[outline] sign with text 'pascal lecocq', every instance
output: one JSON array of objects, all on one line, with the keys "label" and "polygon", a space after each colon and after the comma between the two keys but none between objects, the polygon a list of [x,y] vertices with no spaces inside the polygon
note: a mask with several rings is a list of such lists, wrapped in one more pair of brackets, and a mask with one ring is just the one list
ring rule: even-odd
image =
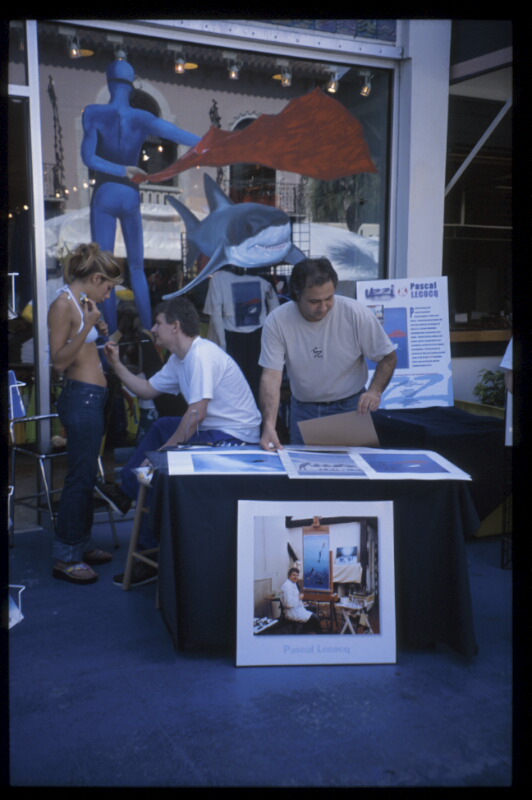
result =
[{"label": "sign with text 'pascal lecocq'", "polygon": [[[392,409],[405,409],[438,406],[453,406],[453,393],[449,330],[447,277],[430,277],[426,278],[412,278],[357,282],[357,300],[364,304],[374,312],[396,348],[398,358],[396,370],[382,398],[381,408]],[[370,378],[376,366],[374,362],[368,361]]]}]

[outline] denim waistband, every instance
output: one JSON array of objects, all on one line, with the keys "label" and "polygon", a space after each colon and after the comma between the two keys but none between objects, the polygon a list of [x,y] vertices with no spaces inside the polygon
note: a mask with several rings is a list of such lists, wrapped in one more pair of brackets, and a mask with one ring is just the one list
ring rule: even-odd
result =
[{"label": "denim waistband", "polygon": [[354,398],[358,395],[365,391],[365,386],[362,389],[355,393],[350,396],[339,399],[328,401],[301,401],[294,397],[293,398],[297,403],[309,405],[314,405],[327,406],[348,401]]},{"label": "denim waistband", "polygon": [[87,389],[95,393],[99,393],[106,394],[108,391],[108,387],[77,380],[68,378],[63,381],[63,390],[69,388],[76,390]]}]

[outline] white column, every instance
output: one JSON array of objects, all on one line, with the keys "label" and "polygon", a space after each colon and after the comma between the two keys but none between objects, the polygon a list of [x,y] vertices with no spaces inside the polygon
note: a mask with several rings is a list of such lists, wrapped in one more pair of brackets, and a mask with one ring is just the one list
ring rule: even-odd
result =
[{"label": "white column", "polygon": [[448,111],[451,26],[451,20],[410,20],[405,25],[404,59],[398,69],[397,116],[398,134],[397,138],[395,179],[396,191],[395,215],[392,220],[392,240],[390,274],[394,277],[441,275],[442,263],[445,178]]}]

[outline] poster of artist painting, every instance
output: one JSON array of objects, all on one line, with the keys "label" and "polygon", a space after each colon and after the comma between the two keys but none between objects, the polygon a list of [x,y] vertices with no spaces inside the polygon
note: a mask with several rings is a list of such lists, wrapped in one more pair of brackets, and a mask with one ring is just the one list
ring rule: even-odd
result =
[{"label": "poster of artist painting", "polygon": [[305,501],[240,501],[238,505],[237,666],[317,664],[394,663],[396,656],[393,522],[393,502]]},{"label": "poster of artist painting", "polygon": [[[420,408],[435,406],[453,406],[453,397],[448,310],[447,277],[431,277],[427,278],[397,279],[357,282],[357,299],[369,307],[377,317],[395,346],[398,360],[396,370],[382,398],[381,408],[388,409]],[[376,366],[373,362],[367,361],[371,375]]]}]

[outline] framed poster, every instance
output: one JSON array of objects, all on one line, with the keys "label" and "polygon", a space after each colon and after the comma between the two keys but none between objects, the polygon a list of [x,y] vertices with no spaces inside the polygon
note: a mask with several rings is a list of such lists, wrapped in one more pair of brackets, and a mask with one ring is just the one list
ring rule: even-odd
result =
[{"label": "framed poster", "polygon": [[327,501],[238,501],[237,607],[237,666],[323,664],[396,663],[393,503],[388,501],[369,502]]}]

